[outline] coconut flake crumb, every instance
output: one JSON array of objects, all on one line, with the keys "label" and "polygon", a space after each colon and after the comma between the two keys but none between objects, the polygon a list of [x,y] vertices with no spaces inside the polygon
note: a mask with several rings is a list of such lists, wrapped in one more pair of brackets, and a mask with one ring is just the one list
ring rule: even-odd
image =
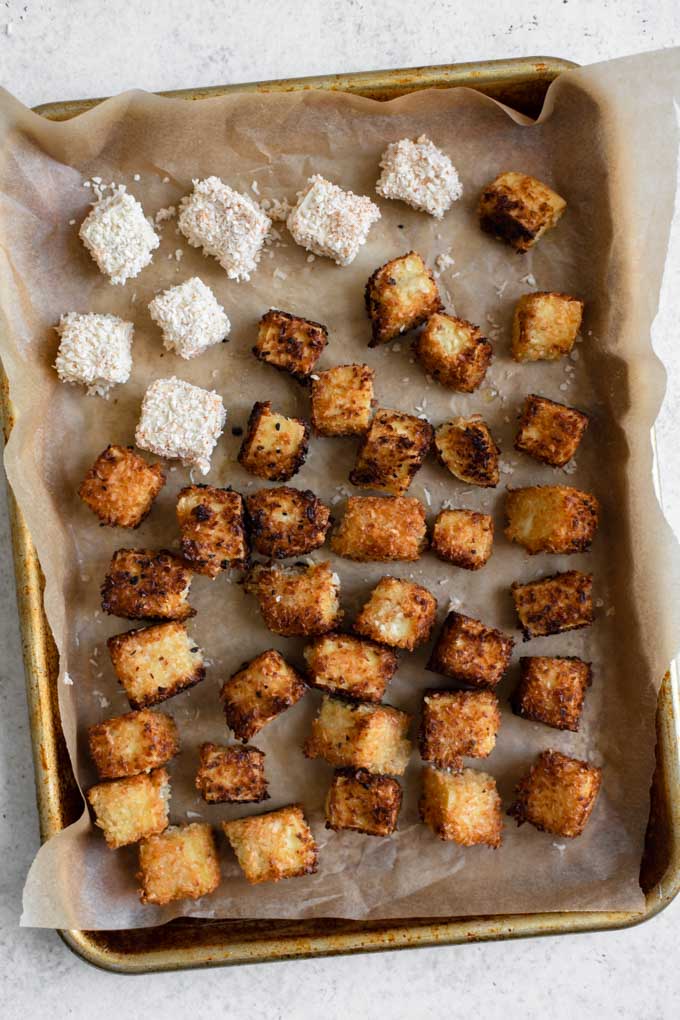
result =
[{"label": "coconut flake crumb", "polygon": [[106,396],[113,385],[128,382],[132,366],[131,350],[134,332],[134,325],[110,314],[82,314],[71,312],[62,315],[56,331],[61,340],[54,366],[62,382],[86,385],[88,394]]},{"label": "coconut flake crumb", "polygon": [[225,339],[230,331],[230,321],[210,288],[196,276],[157,295],[148,306],[150,317],[161,327],[165,349],[173,351],[186,360],[192,358]]},{"label": "coconut flake crumb", "polygon": [[371,227],[380,217],[380,210],[369,198],[344,190],[317,174],[308,179],[307,186],[300,194],[296,205],[287,218],[287,226],[296,243],[317,255],[330,257],[339,265],[346,266],[351,263],[366,240]]},{"label": "coconut flake crumb", "polygon": [[161,208],[157,212],[154,218],[154,221],[157,226],[175,217],[176,215],[176,207],[172,205],[170,206]]},{"label": "coconut flake crumb", "polygon": [[435,257],[434,262],[435,268],[437,272],[442,273],[447,269],[455,265],[455,259],[447,252],[442,252]]},{"label": "coconut flake crumb", "polygon": [[521,277],[520,282],[528,286],[532,287],[536,287],[537,283],[535,277],[532,273],[527,273],[525,276]]},{"label": "coconut flake crumb", "polygon": [[68,686],[73,686],[74,682],[72,678],[68,672],[65,672],[63,678],[63,683]]},{"label": "coconut flake crumb", "polygon": [[[285,198],[281,199],[274,198],[272,199],[263,199],[260,203],[261,207],[272,221],[281,222],[285,222],[290,214],[293,207],[289,201]],[[280,237],[276,231],[272,231],[272,235]]]},{"label": "coconut flake crumb", "polygon": [[204,389],[177,378],[155,380],[147,389],[143,400],[140,419],[135,434],[135,441],[139,447],[169,459],[180,459],[185,466],[196,467],[205,475],[210,469],[210,457],[226,421],[226,412],[220,395],[214,391]]},{"label": "coconut flake crumb", "polygon": [[113,284],[122,285],[129,279],[137,276],[152,260],[152,253],[160,245],[158,236],[146,218],[141,204],[132,195],[128,194],[124,185],[113,187],[110,194],[99,188],[99,182],[92,178],[98,189],[98,197],[91,211],[81,225],[78,234],[102,273],[108,276]]},{"label": "coconut flake crumb", "polygon": [[426,136],[422,135],[414,142],[408,138],[389,144],[380,161],[381,174],[376,184],[376,190],[383,198],[400,200],[418,210],[426,212],[440,220],[453,202],[461,197],[463,190],[459,176],[449,157]]}]

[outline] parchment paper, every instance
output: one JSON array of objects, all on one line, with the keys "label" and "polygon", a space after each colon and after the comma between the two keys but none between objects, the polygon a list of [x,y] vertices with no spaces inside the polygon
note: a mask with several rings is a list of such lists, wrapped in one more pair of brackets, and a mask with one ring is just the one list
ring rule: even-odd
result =
[{"label": "parchment paper", "polygon": [[[266,753],[272,808],[302,800],[321,849],[317,876],[249,888],[220,835],[223,883],[214,896],[161,909],[140,906],[135,893],[136,848],[110,852],[87,814],[40,849],[25,890],[23,924],[85,929],[148,926],[176,916],[380,918],[643,907],[638,877],[653,760],[655,691],[677,647],[679,552],[653,494],[650,431],[664,392],[665,374],[650,345],[672,211],[677,144],[673,100],[680,89],[680,56],[668,51],[567,73],[552,88],[541,120],[535,125],[469,90],[430,91],[383,104],[344,95],[243,95],[191,104],[128,93],[69,123],[47,124],[4,93],[0,100],[2,147],[0,186],[2,353],[18,418],[4,457],[9,478],[30,527],[46,577],[45,605],[60,653],[59,697],[68,746],[83,790],[97,779],[85,748],[88,724],[128,710],[104,648],[107,637],[132,625],[99,613],[99,587],[112,552],[120,546],[168,547],[177,544],[173,499],[190,474],[176,465],[149,519],[137,533],[100,528],[75,491],[86,469],[107,443],[131,443],[144,388],[154,377],[174,375],[221,392],[230,415],[207,481],[249,492],[263,485],[239,469],[233,426],[243,426],[254,399],[270,399],[283,413],[308,414],[308,397],[296,382],[257,361],[250,352],[258,317],[272,305],[327,323],[331,339],[319,367],[356,360],[375,367],[378,405],[425,413],[435,426],[453,414],[482,413],[502,448],[503,477],[497,491],[474,490],[458,483],[432,460],[418,473],[410,492],[426,501],[432,520],[443,502],[493,512],[498,532],[492,559],[480,573],[466,573],[426,555],[416,564],[354,565],[320,550],[313,559],[331,558],[340,576],[347,625],[380,575],[412,577],[437,594],[440,622],[450,603],[517,636],[513,666],[500,688],[504,716],[496,749],[480,766],[496,776],[506,808],[518,778],[542,748],[554,747],[604,766],[603,790],[584,836],[568,842],[507,821],[502,849],[464,848],[440,842],[416,819],[420,764],[416,751],[404,781],[405,799],[397,835],[389,841],[324,830],[322,806],[332,769],[302,756],[301,747],[320,698],[314,691],[262,732],[256,742]],[[289,201],[315,171],[373,198],[380,154],[389,141],[426,133],[453,157],[466,191],[441,223],[395,202],[379,201],[383,217],[353,265],[342,269],[295,246],[283,227],[250,283],[230,283],[216,262],[189,248],[169,221],[152,265],[122,289],[109,284],[76,239],[91,196],[83,181],[93,175],[127,184],[150,215],[180,200],[195,178],[215,173],[240,190]],[[443,252],[456,260],[438,275],[447,307],[480,324],[494,342],[495,360],[480,392],[459,396],[429,382],[411,357],[408,338],[370,352],[362,289],[373,268],[413,247],[431,263]],[[199,613],[189,627],[210,661],[206,682],[161,706],[179,721],[183,751],[172,764],[172,821],[228,819],[263,808],[203,805],[193,786],[199,742],[228,738],[217,695],[221,682],[245,660],[273,645],[299,665],[302,642],[271,636],[235,577],[195,578],[191,598]],[[528,556],[501,535],[505,486],[559,481],[594,490],[603,505],[602,526],[591,553],[572,557]],[[130,382],[104,401],[60,383],[51,367],[58,342],[51,327],[68,310],[112,312],[135,322],[134,369]],[[474,210],[481,187],[503,169],[524,170],[552,184],[570,203],[561,224],[524,257],[479,232]],[[593,662],[594,678],[579,734],[563,733],[512,716],[508,704],[520,654],[579,655]],[[508,586],[569,567],[594,571],[598,620],[589,630],[522,643],[514,619]],[[231,340],[188,363],[166,352],[146,307],[154,293],[197,273],[214,289],[233,322]],[[509,358],[509,328],[515,299],[532,288],[580,294],[587,302],[583,332],[573,359],[519,366]],[[516,414],[529,391],[582,407],[593,417],[581,449],[566,475],[512,451]],[[307,463],[291,484],[312,488],[341,514],[356,442],[314,438]],[[416,714],[424,688],[448,683],[423,669],[430,646],[404,659],[387,695],[389,702]]]}]

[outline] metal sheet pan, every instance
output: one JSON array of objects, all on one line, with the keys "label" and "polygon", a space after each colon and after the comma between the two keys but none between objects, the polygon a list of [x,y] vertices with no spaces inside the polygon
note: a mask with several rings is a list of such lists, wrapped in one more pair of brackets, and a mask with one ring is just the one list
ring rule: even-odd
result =
[{"label": "metal sheet pan", "polygon": [[[69,947],[86,961],[109,970],[132,973],[307,957],[611,929],[635,925],[655,915],[680,892],[680,700],[677,674],[671,670],[660,689],[657,714],[657,765],[653,782],[650,817],[640,875],[647,902],[643,912],[567,912],[440,919],[410,918],[404,921],[362,922],[342,920],[270,921],[179,919],[159,927],[126,931],[65,931],[60,933]],[[82,811],[82,801],[74,780],[60,725],[56,688],[57,656],[42,606],[42,574],[24,518],[10,493],[9,498],[18,603],[32,737],[41,838],[45,840],[75,820]],[[550,81],[573,64],[558,58],[530,58],[263,82],[160,93],[193,101],[240,91],[278,92],[317,89],[346,91],[384,100],[424,88],[473,87],[529,115],[538,115]],[[42,104],[35,111],[51,120],[67,120],[95,106],[101,99]],[[12,407],[4,372],[0,377],[0,412],[6,438],[12,428]]]}]

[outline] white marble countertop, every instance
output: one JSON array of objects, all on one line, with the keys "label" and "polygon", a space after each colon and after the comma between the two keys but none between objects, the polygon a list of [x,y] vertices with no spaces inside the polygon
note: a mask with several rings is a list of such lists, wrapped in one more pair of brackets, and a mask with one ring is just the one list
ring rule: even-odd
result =
[{"label": "white marble countertop", "polygon": [[[478,1015],[484,1018],[597,1016],[663,1019],[680,1016],[680,977],[676,950],[680,935],[680,899],[656,919],[638,928],[620,932],[307,961],[130,979],[99,972],[74,957],[52,931],[18,929],[21,887],[39,840],[7,521],[0,513],[0,720],[0,800],[3,824],[0,830],[0,993],[3,1015],[9,1018],[83,1016],[94,1011],[101,1018],[157,1012],[170,1019],[191,1010],[202,1016],[299,1017],[417,1017]],[[0,83],[28,105],[58,99],[110,94],[135,86],[152,90],[300,75],[530,55],[556,55],[584,63],[680,43],[680,6],[676,0],[488,0],[464,5],[447,0],[364,0],[229,0],[148,0],[144,2],[83,0],[0,0]],[[665,289],[668,299],[656,326],[656,345],[670,363],[670,391],[659,426],[661,456],[674,467],[665,473],[664,501],[675,522],[680,518],[680,476],[676,436],[680,418],[678,391],[677,313],[673,295],[680,292],[680,238],[677,230]]]}]

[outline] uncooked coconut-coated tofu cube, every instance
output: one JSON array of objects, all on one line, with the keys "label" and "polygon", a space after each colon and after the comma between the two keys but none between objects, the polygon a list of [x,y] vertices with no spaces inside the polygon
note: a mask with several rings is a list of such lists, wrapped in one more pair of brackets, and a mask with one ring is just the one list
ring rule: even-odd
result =
[{"label": "uncooked coconut-coated tofu cube", "polygon": [[420,751],[422,759],[439,767],[460,770],[462,757],[487,757],[494,748],[501,719],[497,697],[490,691],[460,691],[430,690],[425,693],[423,700],[423,710],[420,733]]},{"label": "uncooked coconut-coated tofu cube", "polygon": [[304,753],[309,758],[322,758],[336,767],[348,767],[363,768],[374,774],[403,775],[412,752],[412,745],[407,738],[411,717],[405,713],[392,707],[384,705],[354,704],[324,696],[320,710],[312,725],[311,734],[304,747]]},{"label": "uncooked coconut-coated tofu cube", "polygon": [[355,632],[382,644],[410,651],[428,640],[435,621],[437,602],[434,596],[423,586],[407,580],[386,576],[379,581],[361,610],[354,624]]},{"label": "uncooked coconut-coated tofu cube", "polygon": [[582,321],[583,301],[564,293],[533,292],[520,298],[515,309],[512,332],[512,355],[515,360],[521,362],[544,360],[556,360],[570,353],[575,343]]},{"label": "uncooked coconut-coated tofu cube", "polygon": [[129,703],[133,709],[146,708],[168,699],[205,679],[205,670],[202,653],[190,637],[183,623],[173,621],[135,630],[108,638],[107,645],[115,672],[126,693]]},{"label": "uncooked coconut-coated tofu cube", "polygon": [[568,838],[574,838],[582,833],[591,814],[601,785],[602,775],[601,769],[591,765],[586,761],[571,758],[559,752],[548,749],[540,753],[531,769],[520,781],[515,790],[516,799],[507,813],[514,817],[519,825],[528,822],[539,830]]},{"label": "uncooked coconut-coated tofu cube", "polygon": [[331,694],[335,694],[349,699],[376,703],[380,702],[392,677],[397,669],[398,661],[394,652],[375,643],[344,634],[333,633],[324,635],[305,647],[304,653],[307,669],[307,684]]},{"label": "uncooked coconut-coated tofu cube", "polygon": [[507,491],[505,507],[507,524],[505,531],[506,537],[522,546],[531,554],[543,553],[566,554],[584,552],[588,550],[595,536],[599,520],[599,502],[593,495],[568,486],[536,486]]},{"label": "uncooked coconut-coated tofu cube", "polygon": [[179,736],[176,724],[168,714],[141,709],[88,727],[88,740],[90,752],[100,779],[111,779],[135,775],[144,772],[148,772],[167,763],[179,752]]},{"label": "uncooked coconut-coated tofu cube", "polygon": [[588,416],[577,410],[533,394],[526,398],[514,444],[516,449],[527,454],[537,460],[558,467],[564,467],[575,454],[588,424]]},{"label": "uncooked coconut-coated tofu cube", "polygon": [[174,377],[156,380],[147,388],[142,404],[140,419],[135,432],[136,446],[169,459],[179,459],[184,466],[197,468],[204,475],[209,472],[212,452],[222,432],[226,419],[226,412],[220,395],[214,391],[201,388]]},{"label": "uncooked coconut-coated tofu cube", "polygon": [[230,321],[210,288],[197,276],[156,295],[148,307],[150,317],[161,327],[164,347],[187,360],[196,357],[212,346],[224,341],[230,332]]},{"label": "uncooked coconut-coated tofu cube", "polygon": [[150,511],[153,503],[166,481],[165,473],[159,464],[149,464],[129,447],[109,445],[99,456],[86,475],[78,490],[78,495],[99,519],[103,525],[130,528],[138,528]]},{"label": "uncooked coconut-coated tofu cube", "polygon": [[151,772],[96,785],[88,790],[87,797],[95,816],[95,825],[103,831],[107,845],[112,849],[135,843],[147,837],[163,832],[168,825],[169,775],[162,767]]},{"label": "uncooked coconut-coated tofu cube", "polygon": [[514,643],[513,639],[477,620],[456,612],[450,612],[445,620],[427,666],[429,670],[474,687],[493,688],[499,683],[508,667]]},{"label": "uncooked coconut-coated tofu cube", "polygon": [[434,443],[437,455],[441,463],[458,479],[466,483],[482,487],[495,487],[499,481],[499,450],[485,422],[478,419],[467,419],[460,417],[444,423],[436,429]]},{"label": "uncooked coconut-coated tofu cube", "polygon": [[249,418],[246,432],[238,456],[239,463],[252,474],[271,481],[286,481],[296,474],[305,461],[307,455],[310,427],[303,419],[289,418],[271,410],[271,402],[255,402]]},{"label": "uncooked coconut-coated tofu cube", "polygon": [[316,364],[328,341],[328,332],[325,326],[317,322],[271,308],[260,320],[257,341],[252,350],[257,358],[277,368],[288,372],[299,381],[305,382],[314,370]]},{"label": "uncooked coconut-coated tofu cube", "polygon": [[225,682],[220,692],[227,723],[237,738],[245,742],[251,739],[266,725],[302,698],[306,691],[306,686],[297,671],[287,663],[278,651],[269,649],[244,665]]},{"label": "uncooked coconut-coated tofu cube", "polygon": [[122,285],[129,279],[136,277],[152,261],[152,253],[160,244],[159,238],[147,219],[141,203],[127,192],[124,185],[120,185],[107,194],[101,195],[79,228],[79,236],[102,273],[110,278],[111,284]]},{"label": "uncooked coconut-coated tofu cube", "polygon": [[413,350],[424,371],[443,386],[459,392],[472,392],[479,387],[485,376],[493,355],[492,346],[477,326],[461,318],[437,312],[429,317],[423,329],[413,342]]},{"label": "uncooked coconut-coated tofu cube", "polygon": [[113,386],[127,382],[132,368],[132,357],[131,353],[134,331],[134,325],[111,314],[81,314],[70,312],[62,316],[56,329],[60,342],[54,366],[62,382],[85,385],[88,395],[98,395],[106,397]]},{"label": "uncooked coconut-coated tofu cube", "polygon": [[376,192],[385,198],[400,200],[414,208],[428,213],[439,219],[462,194],[462,187],[458,174],[449,157],[424,134],[415,141],[406,138],[389,144],[383,154],[380,161],[381,174],[376,184]]},{"label": "uncooked coconut-coated tofu cube", "polygon": [[264,766],[265,754],[256,748],[248,746],[220,746],[206,742],[200,746],[200,766],[196,776],[195,784],[206,803],[248,803],[259,802],[269,799]]},{"label": "uncooked coconut-coated tofu cube", "polygon": [[524,639],[555,634],[588,626],[593,623],[593,576],[579,571],[568,571],[523,584],[514,581],[511,587],[515,608]]},{"label": "uncooked coconut-coated tofu cube", "polygon": [[507,171],[500,174],[482,190],[479,203],[479,218],[481,229],[508,243],[519,252],[525,252],[536,243],[546,230],[555,226],[566,208],[566,201],[546,185],[535,178],[518,172]]},{"label": "uncooked coconut-coated tofu cube", "polygon": [[462,846],[486,845],[497,849],[502,843],[502,827],[501,800],[497,791],[495,779],[486,773],[467,768],[459,772],[445,772],[427,766],[422,772],[422,793],[419,804],[421,818],[440,839],[454,842]]},{"label": "uncooked coconut-coated tofu cube", "polygon": [[326,828],[337,831],[349,830],[380,837],[390,836],[396,828],[402,800],[402,792],[399,782],[392,777],[375,775],[363,769],[342,769],[335,772],[325,803]]},{"label": "uncooked coconut-coated tofu cube", "polygon": [[299,194],[297,203],[288,216],[286,224],[295,242],[314,254],[328,257],[341,266],[347,266],[353,261],[367,238],[371,226],[380,219],[380,210],[367,196],[358,196],[348,190],[344,190],[317,174],[308,179],[305,189]]},{"label": "uncooked coconut-coated tofu cube", "polygon": [[411,251],[386,263],[375,271],[369,279],[365,289],[365,305],[372,329],[371,347],[388,342],[419,325],[443,307],[433,274],[417,252]]},{"label": "uncooked coconut-coated tofu cube", "polygon": [[261,815],[255,815],[240,819],[222,822],[222,827],[248,883],[253,884],[303,876],[316,873],[318,852],[311,830],[307,822],[301,805],[292,805]]},{"label": "uncooked coconut-coated tofu cube", "polygon": [[215,891],[220,882],[220,867],[212,829],[208,823],[193,823],[181,826],[172,826],[159,835],[152,836],[142,841],[139,848],[139,870],[137,878],[141,885],[140,899],[143,904],[165,905],[173,901],[185,899],[196,900]]},{"label": "uncooked coconut-coated tofu cube", "polygon": [[520,682],[513,699],[513,708],[519,716],[563,730],[578,731],[586,692],[592,681],[591,664],[575,657],[521,657],[520,662]]},{"label": "uncooked coconut-coated tofu cube", "polygon": [[427,547],[427,533],[425,509],[422,503],[414,497],[368,497],[350,497],[347,501],[344,517],[331,539],[331,549],[339,556],[362,562],[415,561]]},{"label": "uncooked coconut-coated tofu cube", "polygon": [[131,619],[160,619],[183,620],[195,615],[195,611],[187,602],[191,581],[191,573],[184,561],[166,550],[156,552],[143,549],[120,549],[115,552],[101,590],[102,609],[109,614]]},{"label": "uncooked coconut-coated tofu cube", "polygon": [[340,584],[339,579],[327,561],[306,567],[282,567],[257,564],[246,577],[245,590],[256,597],[265,624],[272,632],[285,636],[313,636],[330,631],[338,624],[342,616],[339,600]]},{"label": "uncooked coconut-coated tofu cube", "polygon": [[490,515],[463,509],[447,509],[441,511],[436,518],[432,534],[432,551],[441,559],[467,570],[477,570],[484,566],[491,555],[494,535],[493,519]]},{"label": "uncooked coconut-coated tofu cube", "polygon": [[311,491],[282,486],[262,489],[247,497],[246,502],[250,535],[254,550],[262,556],[277,559],[303,555],[311,552],[323,545],[331,523],[330,509]]},{"label": "uncooked coconut-coated tofu cube", "polygon": [[180,548],[182,554],[194,571],[215,578],[221,570],[231,567],[243,568],[248,560],[248,547],[246,538],[243,497],[232,490],[203,485],[190,485],[179,491],[176,510],[180,533]]},{"label": "uncooked coconut-coated tofu cube", "polygon": [[312,411],[311,416],[312,424],[317,434],[325,436],[343,436],[363,434],[369,426],[373,394],[374,370],[363,364],[349,364],[336,366],[318,374],[312,381],[311,394]]},{"label": "uncooked coconut-coated tofu cube", "polygon": [[378,408],[358,451],[355,467],[350,473],[350,481],[355,485],[393,494],[399,496],[406,492],[429,451],[434,433],[428,422],[420,418],[403,412]]}]

